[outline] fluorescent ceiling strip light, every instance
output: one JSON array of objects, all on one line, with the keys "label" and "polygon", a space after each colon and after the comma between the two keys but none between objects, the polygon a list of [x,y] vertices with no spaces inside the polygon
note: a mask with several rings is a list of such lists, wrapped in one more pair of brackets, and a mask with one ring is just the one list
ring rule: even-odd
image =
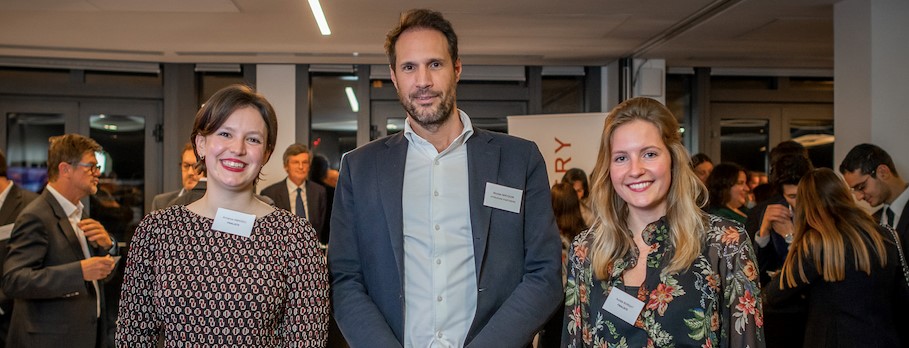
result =
[{"label": "fluorescent ceiling strip light", "polygon": [[315,19],[323,36],[327,36],[331,34],[331,32],[321,6],[318,0],[308,0],[310,6],[313,13]]},{"label": "fluorescent ceiling strip light", "polygon": [[353,87],[345,87],[345,91],[352,110],[354,112],[359,112],[359,104],[355,94],[352,88]]}]

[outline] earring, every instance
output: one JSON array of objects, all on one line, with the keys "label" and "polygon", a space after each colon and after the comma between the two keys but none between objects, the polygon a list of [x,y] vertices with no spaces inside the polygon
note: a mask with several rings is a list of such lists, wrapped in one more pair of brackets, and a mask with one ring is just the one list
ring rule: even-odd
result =
[{"label": "earring", "polygon": [[204,161],[205,160],[205,156],[203,155],[201,156],[200,157],[200,161]]}]

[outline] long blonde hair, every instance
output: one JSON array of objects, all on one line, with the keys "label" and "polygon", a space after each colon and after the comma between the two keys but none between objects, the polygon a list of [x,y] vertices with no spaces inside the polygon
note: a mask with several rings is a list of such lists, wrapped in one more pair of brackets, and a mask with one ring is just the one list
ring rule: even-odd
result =
[{"label": "long blonde hair", "polygon": [[649,122],[657,128],[665,145],[668,149],[672,160],[671,183],[667,197],[667,214],[671,246],[675,251],[667,267],[663,270],[664,274],[681,272],[689,267],[700,253],[706,234],[706,216],[699,207],[705,205],[706,189],[691,169],[689,154],[682,144],[678,121],[664,105],[650,98],[639,97],[627,100],[614,108],[606,118],[596,164],[592,173],[591,202],[596,217],[592,227],[594,238],[590,254],[593,269],[598,279],[609,279],[611,266],[629,254],[634,247],[633,234],[627,226],[629,211],[627,204],[616,192],[610,179],[611,139],[616,129],[625,124],[637,120]]},{"label": "long blonde hair", "polygon": [[887,258],[885,246],[886,242],[873,218],[857,206],[846,184],[831,169],[822,168],[811,171],[802,178],[798,187],[795,215],[796,232],[788,255],[783,266],[781,287],[796,287],[795,275],[796,269],[802,282],[807,282],[803,263],[810,257],[819,273],[828,282],[845,280],[846,264],[846,244],[851,245],[856,268],[870,275],[872,264],[872,252],[876,255],[882,268],[886,265]]}]

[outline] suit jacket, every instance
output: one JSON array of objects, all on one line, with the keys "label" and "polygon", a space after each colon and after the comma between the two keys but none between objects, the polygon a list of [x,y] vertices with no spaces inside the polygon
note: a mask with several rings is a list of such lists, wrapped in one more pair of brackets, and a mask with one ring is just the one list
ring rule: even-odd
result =
[{"label": "suit jacket", "polygon": [[169,203],[176,199],[179,195],[182,190],[178,190],[159,194],[154,197],[150,211],[153,211],[165,208],[170,206]]},{"label": "suit jacket", "polygon": [[[902,246],[903,252],[909,255],[909,204],[906,204],[903,209],[899,223],[893,227],[897,232]],[[876,221],[880,223],[884,209],[882,207],[872,214]]]},{"label": "suit jacket", "polygon": [[[96,306],[97,298],[103,298],[103,294],[96,293],[94,286],[83,278],[80,261],[85,259],[80,243],[63,209],[50,192],[46,190],[24,209],[18,218],[9,242],[9,253],[5,262],[2,286],[8,296],[16,300],[7,344],[12,347],[40,347],[57,348],[63,346],[79,348],[94,348],[104,344],[105,339],[97,337],[99,326],[104,329],[104,322],[98,318]],[[93,255],[104,255],[107,251],[89,247]],[[103,284],[99,284],[99,288],[103,293]]]},{"label": "suit jacket", "polygon": [[758,246],[754,241],[754,237],[759,233],[764,214],[768,205],[775,204],[780,204],[787,207],[789,206],[787,202],[782,195],[776,194],[766,201],[760,203],[752,209],[748,215],[745,225],[746,229],[750,236],[752,242],[755,246],[760,275],[759,277],[761,285],[766,285],[770,280],[769,271],[777,271],[781,269],[788,253],[789,244],[785,241],[784,237],[773,231],[772,226],[769,232],[770,240],[766,246],[762,247]]},{"label": "suit jacket", "polygon": [[[307,211],[309,219],[312,226],[320,236],[320,241],[322,241],[322,234],[326,223],[327,207],[327,195],[324,187],[310,180],[305,180]],[[265,188],[259,194],[270,198],[273,200],[276,207],[290,211],[296,197],[290,198],[287,188],[287,179],[280,181]]]},{"label": "suit jacket", "polygon": [[[563,297],[561,278],[561,244],[553,216],[547,173],[542,155],[533,142],[476,128],[467,143],[470,221],[474,238],[474,255],[478,286],[477,309],[465,341],[468,347],[519,347],[528,345],[533,336],[552,314]],[[338,324],[351,347],[401,347],[404,334],[404,258],[402,197],[404,172],[408,143],[402,132],[372,142],[345,155],[342,161],[340,177],[335,196],[331,223],[332,237],[327,254],[333,281],[333,304]],[[493,183],[523,190],[520,214],[483,206],[486,183]]]},{"label": "suit jacket", "polygon": [[[13,183],[5,200],[0,208],[0,226],[2,226],[14,223],[16,219],[23,209],[32,201],[39,196],[36,193],[22,189]],[[13,307],[13,300],[7,297],[3,291],[0,291],[0,308],[4,313],[0,318],[0,347],[3,347],[6,339]],[[0,268],[1,270],[6,259],[8,239],[4,239],[0,241]]]}]

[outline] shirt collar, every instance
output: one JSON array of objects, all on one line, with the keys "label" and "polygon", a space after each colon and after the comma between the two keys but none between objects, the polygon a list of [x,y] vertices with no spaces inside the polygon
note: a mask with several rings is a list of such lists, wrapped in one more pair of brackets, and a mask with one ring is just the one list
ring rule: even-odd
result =
[{"label": "shirt collar", "polygon": [[[895,215],[901,215],[901,214],[907,203],[909,203],[909,188],[905,188],[901,194],[890,204],[890,208],[893,210]],[[905,218],[905,217],[900,216],[900,219]],[[889,222],[893,225],[893,220]]]},{"label": "shirt collar", "polygon": [[[459,118],[463,126],[462,132],[459,135],[446,150],[440,152],[440,154],[444,153],[465,143],[474,132],[470,119],[466,113],[459,109],[458,110]],[[416,134],[410,124],[410,118],[408,117],[404,123],[404,135],[410,143],[417,141],[428,143],[425,139]]]},{"label": "shirt collar", "polygon": [[[78,202],[78,204],[74,204],[67,199],[50,185],[47,185],[46,188],[52,195],[56,199],[63,209],[68,218],[72,218],[81,219],[81,213],[84,207],[81,201]],[[78,215],[74,215],[74,213],[78,213]]]},{"label": "shirt collar", "polygon": [[289,192],[293,192],[295,193],[297,188],[300,188],[305,191],[306,181],[306,180],[303,181],[300,186],[298,186],[292,182],[288,177],[285,181]]}]

